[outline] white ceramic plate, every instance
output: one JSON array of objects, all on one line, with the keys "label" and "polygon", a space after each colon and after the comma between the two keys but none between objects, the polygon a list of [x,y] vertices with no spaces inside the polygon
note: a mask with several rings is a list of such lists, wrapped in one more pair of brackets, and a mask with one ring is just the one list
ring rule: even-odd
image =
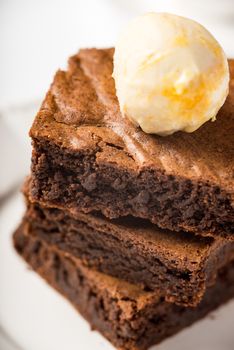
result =
[{"label": "white ceramic plate", "polygon": [[[23,198],[17,193],[9,199],[2,207],[0,213],[1,217],[0,226],[0,324],[5,334],[0,335],[0,350],[94,350],[113,350],[112,346],[100,334],[91,331],[87,322],[83,320],[71,305],[61,296],[46,284],[43,280],[30,270],[17,254],[13,251],[11,237],[13,231],[19,222],[24,210]],[[163,350],[234,350],[234,301],[227,304],[206,318],[152,349]]]}]

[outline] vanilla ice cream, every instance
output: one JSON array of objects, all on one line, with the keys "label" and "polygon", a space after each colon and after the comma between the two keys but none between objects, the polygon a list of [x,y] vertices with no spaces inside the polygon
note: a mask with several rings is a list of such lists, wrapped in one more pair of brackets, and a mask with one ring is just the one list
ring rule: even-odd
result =
[{"label": "vanilla ice cream", "polygon": [[114,61],[114,70],[113,75],[115,80],[117,94],[122,114],[129,118],[143,129],[147,133],[152,133],[162,135],[168,135],[180,130],[188,132],[193,132],[210,119],[215,120],[215,116],[227,97],[229,82],[229,72],[227,59],[220,45],[206,29],[195,21],[175,15],[164,13],[148,13],[132,21],[120,37],[115,48]]}]

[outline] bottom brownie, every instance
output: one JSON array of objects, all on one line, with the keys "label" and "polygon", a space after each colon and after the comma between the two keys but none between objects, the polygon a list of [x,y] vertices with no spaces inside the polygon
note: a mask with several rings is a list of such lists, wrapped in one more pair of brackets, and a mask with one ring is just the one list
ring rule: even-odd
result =
[{"label": "bottom brownie", "polygon": [[159,291],[149,292],[143,291],[137,286],[84,267],[79,260],[36,237],[25,234],[25,224],[23,223],[14,234],[14,244],[16,249],[32,267],[36,271],[50,284],[67,298],[90,323],[93,328],[99,331],[118,348],[125,350],[143,350],[154,344],[158,343],[167,337],[190,325],[197,320],[203,317],[210,311],[234,296],[234,261],[219,271],[216,285],[208,289],[202,301],[197,308],[192,309],[165,302]]}]

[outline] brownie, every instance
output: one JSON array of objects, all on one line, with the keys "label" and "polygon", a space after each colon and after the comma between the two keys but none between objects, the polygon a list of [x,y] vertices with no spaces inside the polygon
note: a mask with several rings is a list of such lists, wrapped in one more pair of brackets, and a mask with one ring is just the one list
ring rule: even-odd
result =
[{"label": "brownie", "polygon": [[137,286],[91,270],[84,267],[79,260],[70,255],[66,254],[37,237],[25,234],[25,227],[23,223],[14,235],[14,243],[17,250],[30,265],[37,272],[52,286],[65,296],[90,323],[92,327],[100,332],[119,349],[126,350],[144,350],[183,329],[204,316],[209,312],[234,296],[234,266],[233,262],[220,270],[216,284],[208,289],[202,301],[196,309],[187,308],[166,302],[161,294],[160,290],[153,292],[143,291]]},{"label": "brownie", "polygon": [[47,208],[35,203],[28,202],[28,207],[25,217],[28,232],[69,253],[81,259],[83,264],[91,268],[136,284],[147,290],[163,289],[166,301],[186,306],[196,306],[201,300],[207,287],[215,283],[217,271],[229,261],[234,260],[234,242],[223,238],[206,237],[180,232],[175,233],[168,230],[162,230],[148,221],[131,217],[125,217],[118,219],[108,220],[103,216],[78,212],[67,211],[55,208]]},{"label": "brownie", "polygon": [[50,205],[76,209],[84,212],[101,211],[105,217],[114,218],[130,215],[147,219],[161,227],[176,231],[182,230],[202,233],[215,234],[224,233],[233,239],[234,227],[234,193],[233,189],[234,149],[233,145],[234,125],[234,60],[229,60],[231,76],[229,96],[219,112],[215,122],[207,122],[198,130],[192,133],[178,132],[168,137],[146,134],[120,113],[112,76],[113,66],[113,49],[87,49],[70,58],[67,71],[58,71],[31,129],[30,134],[33,141],[32,170],[33,175],[32,200],[45,202]]}]

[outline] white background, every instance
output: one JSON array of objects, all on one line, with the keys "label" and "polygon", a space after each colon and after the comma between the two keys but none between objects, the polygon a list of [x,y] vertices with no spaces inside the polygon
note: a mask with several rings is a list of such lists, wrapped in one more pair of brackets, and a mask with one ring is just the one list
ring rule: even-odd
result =
[{"label": "white background", "polygon": [[68,56],[74,54],[80,47],[99,46],[113,46],[120,31],[128,20],[147,11],[166,11],[188,16],[199,21],[209,29],[218,39],[229,56],[234,56],[234,0],[198,0],[194,1],[182,0],[0,0],[0,41],[1,45],[0,60],[0,106],[25,102],[42,97],[50,84],[53,75],[58,67],[64,67]]}]

